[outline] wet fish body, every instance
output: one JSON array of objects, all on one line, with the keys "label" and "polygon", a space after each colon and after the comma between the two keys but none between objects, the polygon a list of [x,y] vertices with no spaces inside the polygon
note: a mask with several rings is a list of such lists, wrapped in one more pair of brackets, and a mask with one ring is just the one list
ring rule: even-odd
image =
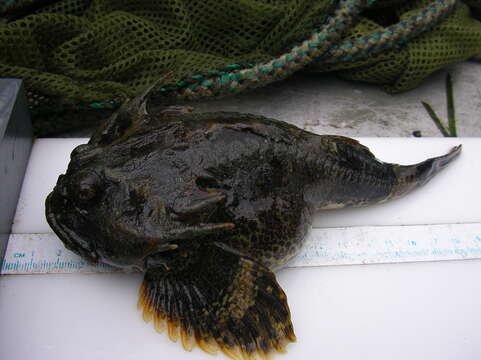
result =
[{"label": "wet fish body", "polygon": [[248,114],[218,113],[172,115],[148,115],[141,112],[121,111],[93,136],[88,144],[80,146],[73,151],[67,173],[61,176],[46,202],[46,216],[51,226],[68,248],[91,261],[100,261],[121,267],[135,267],[145,271],[139,302],[145,320],[152,320],[157,329],[167,328],[172,340],[180,339],[187,350],[195,343],[209,353],[220,350],[232,357],[266,356],[273,351],[283,351],[285,345],[295,338],[285,294],[277,283],[272,270],[282,266],[299,250],[310,226],[312,214],[316,211],[347,206],[365,206],[398,197],[424,184],[460,153],[460,146],[447,154],[415,165],[405,166],[381,162],[364,146],[355,140],[339,136],[315,135],[283,122]]}]

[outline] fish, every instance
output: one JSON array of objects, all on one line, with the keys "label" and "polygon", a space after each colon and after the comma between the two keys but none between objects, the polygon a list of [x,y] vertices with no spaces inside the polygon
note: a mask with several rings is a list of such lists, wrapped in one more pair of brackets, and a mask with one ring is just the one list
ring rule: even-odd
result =
[{"label": "fish", "polygon": [[391,164],[378,160],[367,147],[353,139],[341,136],[313,134],[288,123],[251,114],[227,112],[204,113],[172,112],[148,112],[145,99],[141,97],[126,104],[98,129],[88,142],[73,149],[66,174],[60,175],[53,190],[46,199],[46,219],[67,248],[94,264],[100,262],[124,269],[136,269],[145,273],[139,292],[138,306],[145,321],[152,322],[158,332],[166,331],[169,337],[190,351],[196,345],[207,353],[221,352],[234,359],[268,358],[272,353],[285,352],[288,344],[296,341],[286,294],[278,283],[274,272],[289,263],[301,247],[310,228],[313,213],[329,209],[377,204],[403,196],[422,186],[460,155],[461,145],[440,156],[412,165]]}]

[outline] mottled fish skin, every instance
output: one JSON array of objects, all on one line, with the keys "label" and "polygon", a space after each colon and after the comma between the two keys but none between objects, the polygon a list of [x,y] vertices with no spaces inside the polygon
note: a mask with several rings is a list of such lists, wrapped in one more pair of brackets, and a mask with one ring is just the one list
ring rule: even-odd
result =
[{"label": "mottled fish skin", "polygon": [[[317,210],[366,205],[381,202],[410,190],[426,180],[415,174],[420,165],[410,166],[411,173],[407,174],[408,167],[384,163],[376,159],[368,149],[353,139],[339,136],[315,135],[283,122],[248,114],[222,113],[189,114],[160,120],[150,116],[140,128],[133,127],[115,141],[104,146],[82,145],[74,150],[67,174],[60,179],[50,198],[51,208],[46,212],[55,230],[57,222],[54,213],[64,219],[62,228],[75,233],[83,239],[79,253],[119,266],[136,266],[142,268],[146,257],[157,250],[159,244],[169,241],[164,235],[182,230],[186,225],[207,224],[234,224],[235,229],[227,234],[220,233],[220,241],[270,267],[279,267],[297,252],[309,228],[312,212]],[[94,207],[75,197],[83,176],[100,188]],[[432,163],[426,167],[432,171],[434,160],[428,160]],[[96,239],[88,239],[91,233],[96,233]],[[72,212],[72,203],[79,219]]]},{"label": "mottled fish skin", "polygon": [[460,153],[460,146],[443,156],[408,166],[384,163],[376,159],[368,149],[355,140],[339,136],[315,135],[283,122],[253,115],[236,113],[216,113],[172,115],[148,115],[143,112],[118,112],[89,141],[73,150],[67,173],[59,177],[57,184],[46,200],[46,214],[48,222],[67,247],[90,261],[100,261],[120,267],[134,267],[146,272],[138,303],[146,321],[153,321],[157,330],[167,329],[173,341],[180,337],[185,348],[191,349],[194,342],[207,352],[219,349],[233,358],[249,358],[257,354],[263,357],[274,351],[283,351],[285,344],[295,340],[286,297],[270,270],[281,267],[299,250],[310,226],[313,213],[318,210],[374,204],[401,196],[425,183]]}]

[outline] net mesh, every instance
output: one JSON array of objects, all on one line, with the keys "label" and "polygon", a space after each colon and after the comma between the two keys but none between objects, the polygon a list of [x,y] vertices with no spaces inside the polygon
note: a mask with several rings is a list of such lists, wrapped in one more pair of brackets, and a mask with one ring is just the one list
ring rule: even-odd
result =
[{"label": "net mesh", "polygon": [[[450,64],[469,58],[474,55],[480,53],[481,37],[481,23],[472,16],[470,8],[462,3],[458,3],[451,15],[430,31],[414,39],[401,48],[385,51],[376,57],[353,63],[343,63],[329,70],[338,70],[341,76],[348,79],[359,80],[382,85],[387,92],[396,93],[408,90],[415,87],[430,74]],[[429,4],[428,0],[407,3],[395,9],[390,15],[394,15],[394,21],[399,21]],[[369,19],[363,19],[357,26],[350,30],[348,36],[356,37],[368,32],[373,32],[380,28],[379,24]],[[323,71],[322,64],[314,68],[319,71]]]},{"label": "net mesh", "polygon": [[[330,0],[315,1],[305,0],[137,0],[66,0],[62,1],[0,0],[0,16],[8,20],[0,25],[0,76],[24,78],[34,116],[34,125],[38,134],[45,134],[89,124],[104,116],[123,99],[137,95],[167,72],[173,73],[169,81],[174,83],[214,69],[221,69],[229,64],[254,64],[267,61],[283,53],[307,37],[324,23],[338,4]],[[343,77],[382,85],[386,91],[395,93],[413,88],[432,72],[448,64],[468,58],[481,52],[481,23],[473,17],[468,6],[459,2],[450,16],[432,29],[406,44],[354,62],[327,63],[321,60],[305,69],[311,71],[336,71]],[[427,0],[405,1],[379,1],[345,34],[344,38],[354,38],[371,33],[403,19],[430,4]],[[480,1],[470,0],[468,5],[479,8]]]}]

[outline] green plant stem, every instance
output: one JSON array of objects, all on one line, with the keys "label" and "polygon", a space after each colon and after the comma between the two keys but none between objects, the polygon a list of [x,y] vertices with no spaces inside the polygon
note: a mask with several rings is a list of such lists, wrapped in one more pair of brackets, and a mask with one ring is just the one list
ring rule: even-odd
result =
[{"label": "green plant stem", "polygon": [[442,134],[442,135],[446,137],[450,137],[450,135],[443,125],[441,121],[432,108],[428,103],[424,102],[422,102],[422,104]]},{"label": "green plant stem", "polygon": [[446,86],[447,108],[448,122],[449,132],[449,136],[453,137],[457,137],[456,123],[455,114],[455,110],[453,94],[453,88],[451,75],[448,73],[446,77]]}]

